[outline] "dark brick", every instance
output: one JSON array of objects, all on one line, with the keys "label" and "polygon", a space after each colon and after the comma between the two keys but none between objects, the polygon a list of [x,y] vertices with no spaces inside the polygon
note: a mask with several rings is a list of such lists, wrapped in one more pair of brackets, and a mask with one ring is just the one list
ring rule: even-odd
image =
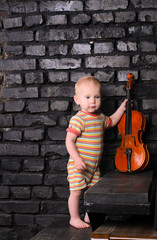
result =
[{"label": "dark brick", "polygon": [[49,102],[47,101],[43,101],[40,100],[36,101],[30,101],[27,106],[27,108],[30,113],[33,113],[38,112],[36,113],[43,112],[48,112],[49,108]]},{"label": "dark brick", "polygon": [[67,58],[62,58],[61,60],[59,59],[44,59],[40,60],[40,67],[43,69],[62,69],[60,70],[67,69],[76,69],[81,67],[81,59]]},{"label": "dark brick", "polygon": [[9,7],[8,3],[4,2],[1,2],[0,5],[0,11],[7,12],[8,12],[9,8]]},{"label": "dark brick", "polygon": [[[79,36],[79,29],[51,29],[47,31],[43,30],[41,30],[37,31],[36,36],[36,41],[52,41],[69,40],[77,40]],[[0,36],[1,38],[1,33]]]},{"label": "dark brick", "polygon": [[49,154],[58,153],[56,154],[66,155],[67,153],[67,151],[65,145],[60,144],[58,145],[53,144],[50,142],[46,143],[48,144],[42,144],[41,147],[41,155],[44,156]]},{"label": "dark brick", "polygon": [[133,11],[129,11],[127,12],[116,12],[115,15],[115,22],[119,23],[120,22],[126,22],[124,23],[129,22],[135,22],[136,18],[136,13]]},{"label": "dark brick", "polygon": [[67,159],[63,158],[64,159],[58,159],[54,160],[50,158],[49,161],[49,166],[51,170],[51,171],[64,172],[67,170]]},{"label": "dark brick", "polygon": [[128,42],[118,41],[117,45],[117,49],[121,51],[137,51],[137,43],[135,42]]},{"label": "dark brick", "polygon": [[52,199],[53,194],[52,189],[52,187],[47,187],[43,186],[45,187],[34,187],[33,189],[33,193],[32,193],[35,198],[40,199]]},{"label": "dark brick", "polygon": [[131,0],[131,3],[133,3],[135,8],[153,8],[153,9],[157,7],[157,2],[153,0],[154,1],[146,0],[142,1],[136,0]]},{"label": "dark brick", "polygon": [[12,18],[4,19],[4,27],[5,29],[12,28],[21,27],[22,25],[22,18],[20,17],[16,17],[18,18]]},{"label": "dark brick", "polygon": [[22,132],[19,130],[6,130],[3,134],[3,136],[4,140],[13,141],[21,142],[22,140]]},{"label": "dark brick", "polygon": [[19,45],[14,46],[16,45],[12,46],[13,45],[6,45],[5,47],[4,45],[4,50],[6,55],[10,55],[13,56],[13,55],[17,56],[22,54],[23,52],[23,46]]},{"label": "dark brick", "polygon": [[7,87],[9,88],[2,88],[1,92],[1,96],[4,98],[38,98],[38,88],[36,87],[29,87],[25,88],[23,87],[11,88]]},{"label": "dark brick", "polygon": [[11,214],[0,214],[0,226],[11,226],[13,221],[12,222],[12,218]]},{"label": "dark brick", "polygon": [[56,214],[67,214],[68,212],[68,206],[67,202],[63,201],[43,201],[41,204],[41,209],[42,213],[54,214],[58,213]]},{"label": "dark brick", "polygon": [[106,28],[96,28],[90,29],[90,28],[82,30],[82,33],[83,39],[91,39],[98,38],[96,39],[107,38],[120,38],[125,37],[125,30],[124,28],[112,27],[113,28],[110,27]]},{"label": "dark brick", "polygon": [[42,182],[42,176],[43,178],[42,174],[30,174],[23,173],[19,174],[4,174],[4,176],[2,177],[4,177],[3,181],[5,185],[11,185],[9,186],[14,185],[40,185]]},{"label": "dark brick", "polygon": [[144,51],[149,52],[154,51],[152,52],[156,51],[156,44],[154,42],[150,42],[144,41],[142,43],[141,41],[139,47],[141,51]]},{"label": "dark brick", "polygon": [[17,1],[19,2],[9,2],[10,10],[13,13],[32,13],[37,11],[37,4],[34,0],[34,2],[29,1],[27,2],[23,2]]},{"label": "dark brick", "polygon": [[93,21],[94,25],[96,23],[107,23],[115,21],[114,20],[113,13],[109,12],[104,12],[106,13],[101,13],[93,14]]},{"label": "dark brick", "polygon": [[29,27],[36,25],[40,25],[44,22],[43,21],[42,15],[38,15],[34,16],[29,16],[25,17],[25,25]]},{"label": "dark brick", "polygon": [[157,141],[157,136],[156,131],[157,133],[157,128],[153,128],[155,127],[151,128],[150,127],[148,134],[147,135],[147,139],[150,141]]},{"label": "dark brick", "polygon": [[60,54],[61,55],[66,55],[68,51],[68,46],[67,45],[59,44],[54,44],[53,46],[49,46],[49,55],[52,56]]},{"label": "dark brick", "polygon": [[62,187],[55,187],[54,190],[54,192],[58,198],[63,199],[68,199],[70,193],[68,188]]},{"label": "dark brick", "polygon": [[112,42],[106,42],[104,43],[95,43],[94,46],[94,53],[98,54],[97,53],[103,54],[101,53],[109,53],[114,51],[114,46]]},{"label": "dark brick", "polygon": [[43,171],[44,169],[44,159],[25,159],[23,165],[24,170],[26,171],[30,171],[34,172],[35,170],[35,172],[39,171]]},{"label": "dark brick", "polygon": [[153,126],[157,125],[157,114],[152,114],[152,125],[155,125]]},{"label": "dark brick", "polygon": [[114,71],[110,70],[112,71],[98,71],[95,73],[95,77],[96,77],[102,82],[108,82],[112,80],[114,76]]},{"label": "dark brick", "polygon": [[110,10],[125,9],[126,9],[128,5],[128,0],[123,0],[119,2],[118,0],[112,0],[114,1],[106,0],[96,0],[98,1],[92,0],[87,0],[85,3],[87,11],[88,10],[103,10],[101,9]]},{"label": "dark brick", "polygon": [[71,22],[74,24],[83,24],[87,23],[91,20],[91,16],[88,15],[84,13],[80,13],[82,14],[77,14],[73,16],[71,16]]},{"label": "dark brick", "polygon": [[3,227],[5,228],[1,228],[0,233],[0,239],[3,240],[9,239],[16,240],[16,238],[15,233],[13,228],[9,227]]},{"label": "dark brick", "polygon": [[89,44],[82,44],[76,43],[74,44],[73,45],[73,46],[71,50],[71,54],[74,55],[89,54],[91,53],[91,45]]},{"label": "dark brick", "polygon": [[129,35],[132,36],[140,37],[147,36],[152,36],[153,34],[153,26],[149,26],[151,25],[147,26],[133,26],[128,28]]},{"label": "dark brick", "polygon": [[13,125],[13,117],[8,115],[9,116],[5,115],[0,115],[0,126],[3,127],[12,127]]},{"label": "dark brick", "polygon": [[31,45],[27,47],[26,48],[26,55],[28,55],[32,56],[30,55],[35,56],[33,55],[40,56],[44,56],[45,54],[45,46],[43,45]]},{"label": "dark brick", "polygon": [[44,137],[44,129],[27,129],[25,130],[24,131],[24,137],[26,140],[33,141],[38,141],[43,139]]},{"label": "dark brick", "polygon": [[20,156],[38,156],[39,152],[39,146],[37,144],[33,144],[25,143],[27,144],[5,143],[1,143],[0,146],[0,156],[8,155],[9,156],[15,156],[13,155]]},{"label": "dark brick", "polygon": [[22,165],[21,160],[16,158],[17,159],[11,158],[12,159],[6,158],[8,159],[2,159],[1,166],[1,168],[6,170],[9,171],[13,171],[17,172],[15,171],[20,171],[22,169]]},{"label": "dark brick", "polygon": [[151,109],[157,109],[157,100],[155,99],[144,99],[142,105],[142,106],[144,110]]},{"label": "dark brick", "polygon": [[51,101],[51,103],[50,107],[52,111],[56,110],[61,111],[66,111],[68,109],[69,103],[68,101]]},{"label": "dark brick", "polygon": [[30,72],[25,74],[25,80],[27,84],[44,83],[43,82],[43,73],[39,71],[35,72]]},{"label": "dark brick", "polygon": [[18,41],[22,42],[29,41],[33,41],[34,37],[33,35],[33,31],[18,31],[10,32],[4,31],[6,32],[1,31],[0,34],[0,38],[2,42],[10,42],[10,41],[14,42],[18,42]]},{"label": "dark brick", "polygon": [[28,187],[11,187],[11,192],[13,200],[14,199],[30,199],[31,193],[30,188]]},{"label": "dark brick", "polygon": [[31,70],[36,69],[36,60],[34,59],[20,59],[16,60],[0,60],[0,70],[11,70],[9,71],[15,70],[13,71],[17,70],[19,71],[22,70]]},{"label": "dark brick", "polygon": [[24,226],[33,225],[34,223],[34,219],[35,217],[31,215],[23,214],[15,214],[15,224],[20,226]]},{"label": "dark brick", "polygon": [[60,96],[64,97],[62,96],[67,97],[73,97],[74,95],[74,87],[62,86],[48,86],[50,87],[45,86],[41,88],[41,96],[44,97],[62,97]]},{"label": "dark brick", "polygon": [[55,15],[53,16],[47,16],[47,23],[45,24],[50,25],[63,25],[67,24],[67,19],[66,15]]},{"label": "dark brick", "polygon": [[66,134],[66,129],[65,128],[53,127],[54,128],[49,128],[48,131],[48,136],[50,139],[51,140],[65,140]]},{"label": "dark brick", "polygon": [[44,184],[50,186],[48,185],[53,186],[51,185],[56,186],[67,186],[68,184],[67,178],[67,174],[58,174],[52,173],[54,174],[47,174],[45,175]]},{"label": "dark brick", "polygon": [[15,84],[19,85],[17,84],[22,84],[22,81],[21,74],[6,74],[5,77],[7,85],[17,85]]},{"label": "dark brick", "polygon": [[70,11],[82,11],[83,9],[83,5],[82,1],[69,1],[71,2],[67,1],[42,1],[40,4],[40,11],[42,12],[46,11],[51,12],[57,11],[55,12]]},{"label": "dark brick", "polygon": [[141,80],[145,81],[156,80],[157,72],[157,70],[147,70],[143,69],[142,71],[141,69]]},{"label": "dark brick", "polygon": [[28,201],[30,202],[26,201],[1,201],[0,204],[0,208],[1,210],[6,212],[7,213],[38,213],[39,211],[39,204],[38,202]]},{"label": "dark brick", "polygon": [[86,60],[85,64],[87,68],[103,68],[107,66],[112,67],[129,67],[130,63],[130,57],[128,56],[98,56],[94,57],[87,57]]},{"label": "dark brick", "polygon": [[17,100],[13,101],[15,100],[11,101],[13,100],[9,100],[5,102],[4,105],[5,112],[20,112],[24,109],[25,105],[25,102],[20,100],[16,101]]},{"label": "dark brick", "polygon": [[9,188],[4,186],[0,186],[0,199],[7,198],[9,198],[10,194],[9,193]]},{"label": "dark brick", "polygon": [[19,114],[21,115],[16,115],[14,119],[15,119],[15,126],[20,126],[18,127],[23,126],[21,127],[26,126],[38,126],[42,125],[49,126],[55,126],[56,124],[56,116],[54,116],[54,114],[45,115],[39,114],[41,115],[36,114],[38,115],[24,114]]},{"label": "dark brick", "polygon": [[49,71],[48,76],[49,82],[52,83],[58,83],[67,82],[68,80],[68,73],[66,72],[58,71],[60,72],[56,72],[52,71],[54,72]]}]

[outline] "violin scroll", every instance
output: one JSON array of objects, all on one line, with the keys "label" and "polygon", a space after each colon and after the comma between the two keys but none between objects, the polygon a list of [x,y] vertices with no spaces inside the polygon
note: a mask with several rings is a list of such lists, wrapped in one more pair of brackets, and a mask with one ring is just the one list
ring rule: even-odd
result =
[{"label": "violin scroll", "polygon": [[134,80],[134,75],[132,73],[128,73],[127,75],[127,79],[130,80]]},{"label": "violin scroll", "polygon": [[133,81],[134,79],[134,75],[132,73],[128,73],[127,76],[128,81],[126,87],[127,90],[132,90],[133,87],[132,86],[134,81]]}]

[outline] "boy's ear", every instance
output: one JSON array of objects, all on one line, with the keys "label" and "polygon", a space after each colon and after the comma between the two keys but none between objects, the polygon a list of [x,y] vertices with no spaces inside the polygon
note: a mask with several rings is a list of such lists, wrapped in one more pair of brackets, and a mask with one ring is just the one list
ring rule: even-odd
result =
[{"label": "boy's ear", "polygon": [[74,95],[74,100],[77,105],[79,105],[79,99],[77,95]]}]

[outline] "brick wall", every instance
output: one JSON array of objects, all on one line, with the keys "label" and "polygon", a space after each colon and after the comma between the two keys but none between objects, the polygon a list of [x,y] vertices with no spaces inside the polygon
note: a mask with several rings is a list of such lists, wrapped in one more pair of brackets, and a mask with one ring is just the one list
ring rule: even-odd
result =
[{"label": "brick wall", "polygon": [[[64,215],[68,216],[67,200],[69,192],[66,177],[66,165],[68,157],[64,144],[66,129],[69,119],[78,109],[73,102],[74,84],[79,77],[86,75],[94,75],[102,81],[103,89],[103,98],[102,111],[109,115],[115,111],[120,103],[125,98],[126,74],[131,71],[136,77],[133,90],[134,104],[135,109],[145,114],[147,121],[146,130],[143,134],[144,142],[148,144],[148,148],[151,156],[148,168],[157,169],[156,163],[157,145],[157,55],[156,51],[157,47],[157,0],[151,0],[113,0],[39,1],[1,0],[0,5],[0,92],[1,97],[0,106],[0,164],[1,168],[0,187],[0,226],[3,231],[3,235],[15,239],[16,235],[12,229],[24,229],[29,224],[32,232],[49,224]],[[105,145],[101,168],[102,173],[114,169],[114,158],[117,147],[121,144],[116,127],[106,132],[104,141]],[[26,238],[27,233],[23,230]]]}]

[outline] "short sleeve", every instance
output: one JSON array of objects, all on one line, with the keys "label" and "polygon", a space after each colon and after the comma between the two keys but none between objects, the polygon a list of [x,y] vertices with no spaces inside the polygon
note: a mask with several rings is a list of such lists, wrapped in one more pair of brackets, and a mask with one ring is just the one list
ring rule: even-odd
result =
[{"label": "short sleeve", "polygon": [[107,116],[105,116],[104,121],[104,129],[107,129],[111,127],[111,118]]},{"label": "short sleeve", "polygon": [[82,132],[84,129],[84,124],[82,119],[76,115],[77,116],[73,116],[70,120],[68,128],[66,130],[67,132],[71,132],[77,135],[78,136],[80,136]]}]

